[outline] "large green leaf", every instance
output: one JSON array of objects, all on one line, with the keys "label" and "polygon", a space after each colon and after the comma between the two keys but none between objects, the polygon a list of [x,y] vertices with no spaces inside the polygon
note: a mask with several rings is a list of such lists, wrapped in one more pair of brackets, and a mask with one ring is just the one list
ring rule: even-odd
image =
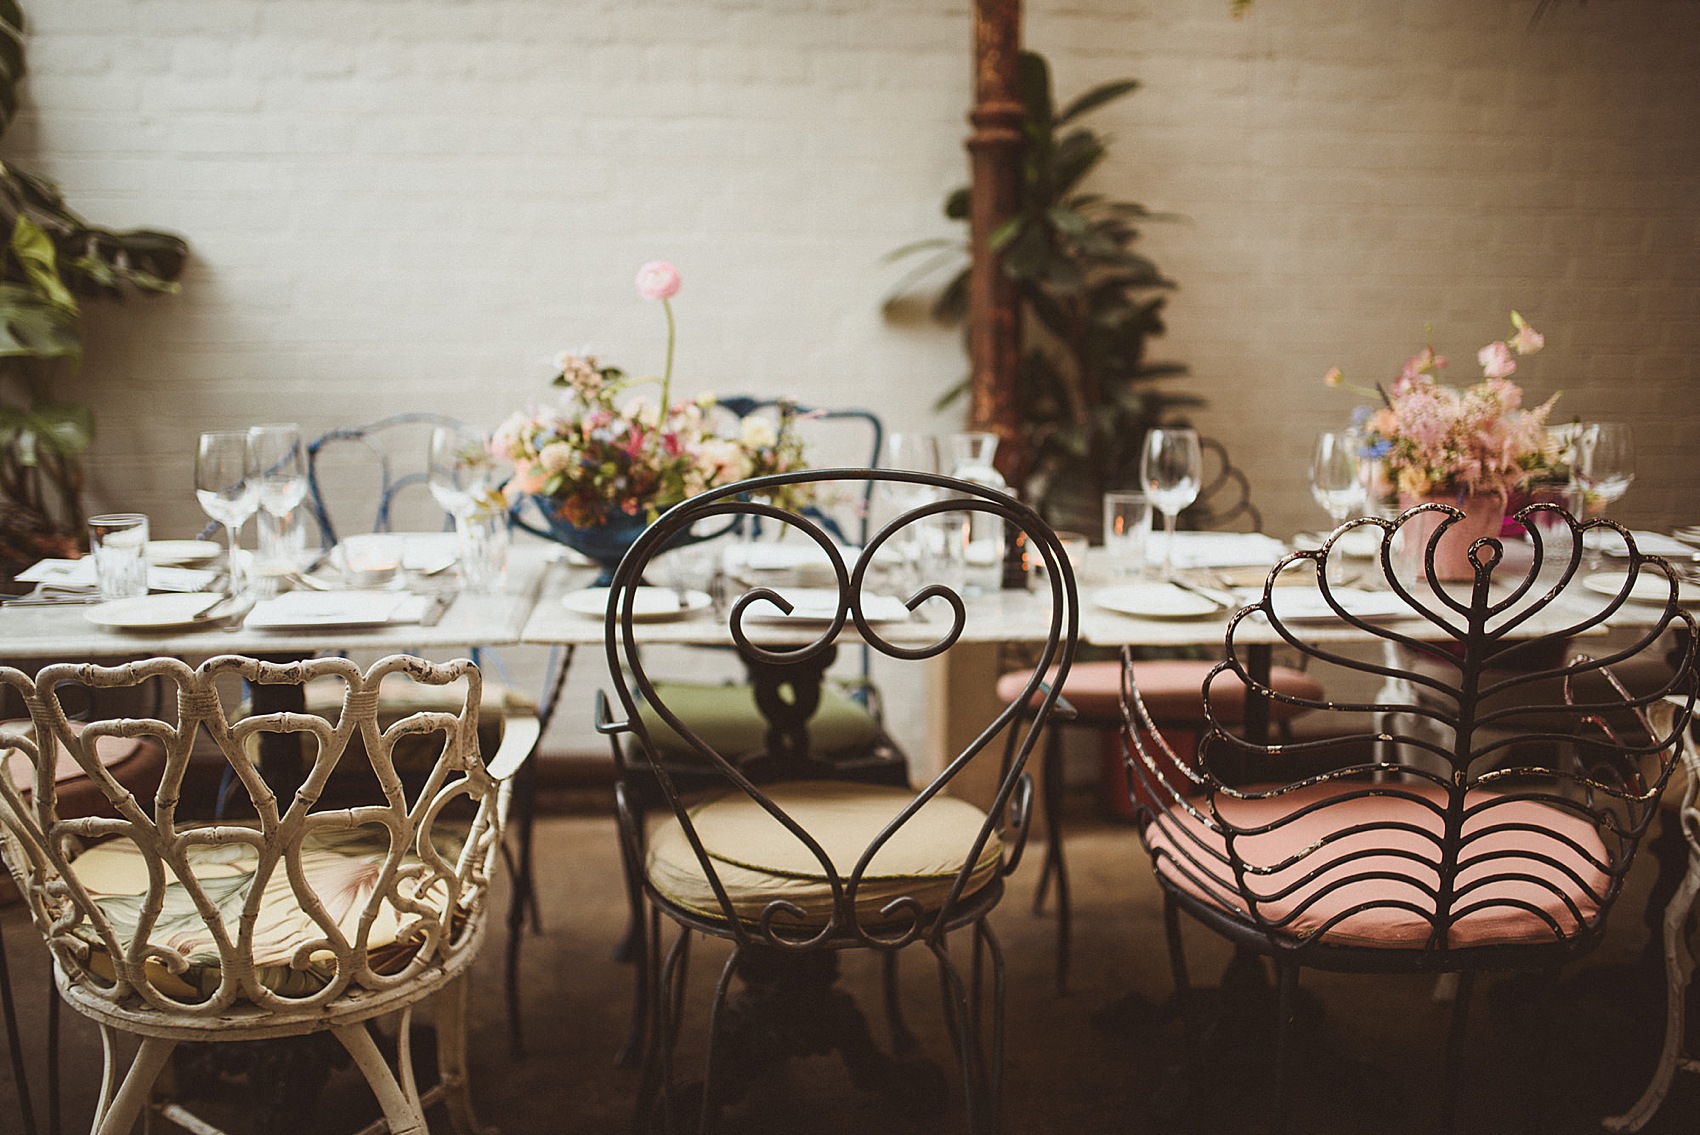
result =
[{"label": "large green leaf", "polygon": [[1103,84],[1084,93],[1069,103],[1056,119],[1057,125],[1063,125],[1099,107],[1116,100],[1138,89],[1140,83],[1132,78]]},{"label": "large green leaf", "polygon": [[48,301],[28,282],[0,282],[0,356],[53,357],[78,355],[82,349],[75,309]]},{"label": "large green leaf", "polygon": [[76,301],[61,280],[56,249],[48,234],[31,221],[27,216],[20,214],[15,221],[10,239],[10,250],[27,278],[48,302],[69,309],[74,315],[77,308]]}]

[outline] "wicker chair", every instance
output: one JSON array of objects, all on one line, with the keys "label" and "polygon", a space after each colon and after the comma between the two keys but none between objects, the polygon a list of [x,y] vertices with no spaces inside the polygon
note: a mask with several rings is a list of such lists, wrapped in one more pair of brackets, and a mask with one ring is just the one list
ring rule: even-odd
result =
[{"label": "wicker chair", "polygon": [[[476,743],[482,676],[469,660],[438,664],[396,655],[363,670],[343,658],[281,665],[224,655],[192,668],[178,659],[159,658],[113,667],[56,663],[32,677],[0,667],[0,679],[24,700],[33,729],[9,740],[3,759],[33,772],[29,793],[0,775],[0,849],[54,957],[55,979],[64,1001],[100,1025],[108,1067],[92,1130],[105,1135],[127,1132],[149,1102],[155,1079],[177,1044],[277,1038],[329,1031],[345,1046],[378,1098],[391,1131],[424,1131],[423,1109],[441,1097],[460,1132],[477,1130],[465,1076],[465,973],[483,941],[489,878],[497,853],[511,777],[535,740],[524,727],[510,729],[494,759],[485,762]],[[196,740],[214,743],[245,790],[252,818],[212,823],[182,822],[177,811]],[[176,690],[175,714],[70,724],[59,695],[68,683],[97,689],[138,685],[155,678]],[[285,713],[230,719],[224,707],[240,698],[240,683],[299,684],[327,675],[345,684],[343,704],[335,718]],[[165,747],[166,766],[148,808],[105,769],[95,749],[110,739],[146,738]],[[257,733],[291,734],[311,747],[308,776],[293,800],[278,800],[259,773],[247,741]],[[358,737],[383,802],[333,809],[315,807],[328,777]],[[456,712],[419,711],[380,731],[376,717],[380,685],[414,683],[460,690]],[[440,1085],[419,1093],[407,1044],[413,1005],[436,994]],[[68,751],[102,792],[105,806],[77,819],[60,815],[55,787],[56,747]],[[398,746],[424,742],[437,752],[432,773],[411,799],[403,790],[392,759]],[[399,1074],[390,1070],[367,1027],[374,1017],[401,1012]],[[136,1034],[141,1046],[114,1094],[117,1033]],[[153,1104],[163,1115],[198,1123],[174,1104]]]},{"label": "wicker chair", "polygon": [[[1586,527],[1549,505],[1524,509],[1517,518],[1531,530],[1535,511],[1556,512],[1571,537],[1566,562],[1550,566],[1540,544],[1525,575],[1496,579],[1504,545],[1490,538],[1473,545],[1474,580],[1452,586],[1434,580],[1432,554],[1415,584],[1392,562],[1391,536],[1432,504],[1396,519],[1355,521],[1385,529],[1380,569],[1409,616],[1384,623],[1355,611],[1324,582],[1331,546],[1292,554],[1272,573],[1261,600],[1239,612],[1228,626],[1226,659],[1218,668],[1279,701],[1287,697],[1254,681],[1241,661],[1244,639],[1267,634],[1260,621],[1320,666],[1427,685],[1428,703],[1304,703],[1320,713],[1422,724],[1403,734],[1372,725],[1355,735],[1282,746],[1254,745],[1204,697],[1210,727],[1193,760],[1175,755],[1157,731],[1130,664],[1124,668],[1129,783],[1145,814],[1141,834],[1164,892],[1171,961],[1178,995],[1188,986],[1177,916],[1182,910],[1244,951],[1272,959],[1279,983],[1274,1114],[1282,1117],[1287,1053],[1282,1042],[1301,970],[1458,973],[1447,1051],[1442,1125],[1452,1128],[1466,1018],[1476,972],[1558,967],[1597,946],[1642,837],[1654,816],[1694,699],[1694,620],[1676,604],[1676,576],[1667,562],[1629,550],[1623,591],[1604,598],[1575,584]],[[1551,644],[1590,632],[1623,609],[1635,580],[1644,572],[1670,583],[1669,602],[1622,621],[1636,627],[1633,642],[1598,658],[1581,656],[1550,668],[1524,668],[1521,659],[1550,657]],[[1650,651],[1672,627],[1687,630],[1683,651],[1658,689],[1631,694],[1609,670]],[[1329,647],[1327,629],[1341,621],[1444,668],[1406,672]],[[1280,570],[1308,559],[1331,615],[1311,622],[1283,616],[1300,608],[1273,583]],[[1217,763],[1250,753],[1304,770],[1285,782],[1230,786],[1216,772]],[[1651,729],[1606,728],[1674,695],[1680,704]],[[1567,694],[1557,705],[1528,695],[1557,682]]]},{"label": "wicker chair", "polygon": [[[909,525],[951,510],[989,512],[1026,531],[1051,573],[1051,626],[1041,665],[1066,677],[1076,638],[1077,602],[1072,574],[1055,535],[1031,510],[1004,495],[953,479],[898,471],[839,470],[769,476],[707,492],[665,513],[631,550],[614,576],[605,647],[619,714],[603,699],[598,726],[610,736],[620,779],[616,789],[626,867],[648,906],[645,961],[647,1027],[639,1121],[658,1111],[670,1128],[692,1111],[704,1131],[756,1074],[776,1073],[782,1060],[752,1060],[737,1038],[809,1035],[799,1050],[841,1050],[857,1085],[888,1086],[915,1068],[877,1053],[860,1014],[830,982],[839,951],[872,949],[891,961],[904,946],[924,945],[938,964],[973,1132],[997,1130],[1002,1057],[1002,959],[987,921],[1024,846],[1033,790],[1025,768],[1038,732],[1057,701],[1054,687],[1039,693],[1032,716],[1006,706],[967,749],[922,788],[834,779],[830,763],[811,756],[806,725],[813,684],[847,626],[886,659],[921,661],[954,645],[964,628],[964,601],[943,583],[920,587],[902,601],[910,612],[937,611],[936,621],[903,637],[869,618],[882,556]],[[654,555],[691,523],[742,513],[796,528],[792,537],[815,540],[831,559],[839,599],[829,622],[772,630],[759,616],[793,610],[782,586],[748,591],[725,612],[729,635],[758,680],[758,698],[775,718],[769,741],[751,763],[713,748],[670,708],[646,670],[633,619],[634,591]],[[946,497],[914,508],[883,527],[847,567],[818,523],[763,501],[776,490],[870,480],[925,484]],[[709,1013],[709,1047],[699,1101],[690,1102],[674,1083],[672,1064],[690,940],[700,933],[733,945]],[[639,708],[643,701],[692,746],[717,783],[688,795],[676,784]],[[767,1000],[785,1015],[727,1036],[727,996],[734,975],[755,987],[798,989]],[[990,762],[997,774],[987,810],[948,793],[967,769]],[[665,798],[660,824],[648,832],[627,794],[627,781],[659,785]],[[965,980],[946,945],[957,929],[970,934],[973,982]],[[680,930],[664,960],[659,949],[663,917]],[[1000,733],[1019,732],[1006,764]],[[783,684],[791,696],[769,698]]]}]

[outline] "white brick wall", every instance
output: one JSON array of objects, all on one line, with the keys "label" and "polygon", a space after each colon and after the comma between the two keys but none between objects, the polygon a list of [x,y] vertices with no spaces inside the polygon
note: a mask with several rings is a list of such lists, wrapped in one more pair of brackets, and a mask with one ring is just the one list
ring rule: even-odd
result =
[{"label": "white brick wall", "polygon": [[[897,427],[934,423],[929,401],[965,371],[953,334],[883,324],[877,303],[900,272],[879,258],[898,243],[950,231],[936,213],[941,193],[964,178],[970,23],[964,0],[626,0],[29,0],[31,80],[3,156],[59,179],[76,208],[101,224],[167,227],[187,236],[195,253],[180,299],[93,310],[88,359],[73,394],[99,404],[101,437],[91,465],[90,504],[147,510],[165,534],[189,534],[203,523],[188,489],[193,435],[205,428],[293,417],[311,431],[421,405],[488,422],[543,391],[543,359],[584,343],[631,368],[659,367],[663,323],[630,287],[637,264],[661,256],[681,266],[679,382],[686,389],[746,390],[876,406]],[[1464,364],[1518,306],[1549,338],[1523,375],[1533,396],[1563,389],[1562,414],[1623,417],[1637,424],[1642,474],[1620,514],[1637,524],[1699,519],[1693,401],[1700,387],[1700,6],[1686,0],[1562,5],[1531,29],[1532,0],[1360,4],[1354,0],[1261,0],[1244,21],[1229,20],[1227,2],[1128,5],[1124,0],[1032,0],[1026,42],[1050,55],[1062,94],[1131,74],[1145,89],[1097,116],[1118,141],[1101,186],[1189,219],[1148,227],[1146,248],[1180,284],[1157,355],[1191,364],[1187,386],[1211,399],[1197,423],[1227,441],[1250,471],[1276,531],[1321,522],[1302,485],[1310,438],[1350,410],[1318,377],[1335,362],[1364,376],[1389,373],[1433,325],[1436,346]]]}]

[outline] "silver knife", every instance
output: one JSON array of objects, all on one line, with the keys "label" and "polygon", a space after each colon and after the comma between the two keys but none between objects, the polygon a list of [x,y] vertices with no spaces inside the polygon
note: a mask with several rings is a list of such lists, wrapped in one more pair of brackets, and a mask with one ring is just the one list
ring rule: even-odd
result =
[{"label": "silver knife", "polygon": [[432,627],[438,624],[446,611],[453,603],[454,597],[452,593],[443,592],[432,596],[430,604],[420,618],[420,626]]}]

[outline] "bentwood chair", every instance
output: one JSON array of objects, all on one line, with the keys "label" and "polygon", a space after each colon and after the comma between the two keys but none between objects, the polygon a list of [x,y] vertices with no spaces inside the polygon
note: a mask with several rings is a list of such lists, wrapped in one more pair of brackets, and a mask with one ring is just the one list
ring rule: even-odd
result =
[{"label": "bentwood chair", "polygon": [[[1372,725],[1331,738],[1274,747],[1248,739],[1205,689],[1209,729],[1192,759],[1173,752],[1157,730],[1131,666],[1124,668],[1129,777],[1144,818],[1142,837],[1162,888],[1176,994],[1188,986],[1178,921],[1181,910],[1243,951],[1272,959],[1279,984],[1274,1116],[1283,1118],[1288,1057],[1284,1040],[1301,969],[1459,974],[1446,1050],[1442,1126],[1452,1129],[1467,1014],[1477,972],[1554,969],[1596,947],[1674,765],[1694,700],[1694,620],[1677,605],[1676,574],[1667,562],[1630,549],[1622,591],[1604,597],[1579,585],[1583,530],[1610,522],[1581,524],[1549,504],[1527,507],[1516,516],[1530,530],[1538,513],[1550,513],[1565,538],[1537,542],[1529,569],[1502,571],[1503,546],[1497,538],[1475,541],[1471,582],[1437,582],[1431,556],[1414,580],[1390,552],[1391,537],[1427,510],[1444,510],[1447,527],[1463,514],[1430,504],[1392,520],[1352,521],[1384,529],[1379,568],[1399,605],[1370,618],[1324,581],[1331,548],[1293,553],[1271,575],[1260,600],[1234,615],[1218,671],[1278,701],[1291,699],[1252,674],[1244,658],[1261,621],[1319,666],[1425,686],[1431,697],[1423,702],[1302,703],[1332,717],[1421,723],[1405,733]],[[1632,694],[1609,671],[1652,650],[1672,627],[1687,631],[1682,652],[1657,689]],[[1590,633],[1618,613],[1635,631],[1623,647],[1534,669],[1521,662],[1548,657],[1552,644]],[[1330,631],[1346,625],[1433,664],[1405,672],[1330,645]],[[1320,618],[1275,581],[1281,569],[1310,560],[1326,608]],[[1239,785],[1224,780],[1219,766],[1253,754],[1264,769],[1294,768],[1292,777]],[[1667,602],[1638,614],[1624,610],[1631,590],[1643,575],[1669,586]],[[1652,729],[1624,727],[1668,697],[1677,703]],[[1556,705],[1532,693],[1556,683],[1566,694]]]},{"label": "bentwood chair", "polygon": [[[1059,993],[1066,991],[1071,963],[1072,912],[1063,836],[1063,731],[1058,720],[1047,735],[1041,769],[1041,802],[1046,822],[1046,845],[1040,881],[1034,897],[1034,912],[1041,911],[1054,882],[1057,908],[1056,984]],[[1133,663],[1145,701],[1167,736],[1192,741],[1204,728],[1202,685],[1216,663],[1206,658],[1142,658]],[[1261,514],[1251,501],[1248,477],[1230,462],[1224,446],[1212,439],[1202,439],[1206,459],[1204,483],[1197,504],[1185,514],[1188,522],[1201,529],[1229,531],[1249,525],[1249,531],[1261,532]],[[1109,734],[1121,728],[1121,664],[1114,659],[1084,660],[1073,668],[1061,693],[1073,713],[1066,724]],[[1322,686],[1302,669],[1276,665],[1269,676],[1273,687],[1296,699],[1314,700],[1322,697]],[[1246,703],[1244,687],[1223,679],[1216,688],[1217,712],[1243,722]],[[1293,718],[1304,712],[1299,700],[1270,703],[1269,722],[1285,735]],[[1028,674],[1021,668],[1001,676],[996,695],[1005,703],[1017,701]]]},{"label": "bentwood chair", "polygon": [[[100,1025],[107,1065],[92,1129],[101,1135],[126,1133],[144,1109],[196,1131],[216,1130],[178,1105],[151,1100],[156,1078],[179,1043],[257,1040],[331,1032],[373,1089],[391,1131],[424,1131],[424,1108],[442,1099],[460,1131],[477,1130],[466,1075],[465,976],[483,941],[489,888],[512,776],[535,739],[515,728],[488,762],[477,745],[481,674],[469,660],[441,664],[395,655],[364,670],[342,658],[281,665],[226,655],[194,667],[163,657],[114,667],[55,663],[33,677],[0,667],[0,681],[24,701],[32,727],[10,737],[0,760],[29,774],[29,792],[0,775],[0,850],[53,956],[55,981],[65,1002]],[[192,823],[177,813],[196,741],[213,744],[243,786],[246,816]],[[120,688],[159,679],[175,692],[175,705],[162,716],[101,720],[74,727],[65,716],[66,687]],[[343,705],[332,720],[312,714],[228,715],[244,683],[295,685],[327,676],[344,684]],[[246,742],[257,733],[287,734],[303,745],[309,773],[292,799],[274,796]],[[381,685],[410,682],[460,691],[454,712],[420,711],[380,730],[375,716]],[[148,794],[151,807],[107,770],[101,749],[139,741],[164,747],[164,770]],[[321,807],[321,792],[357,738],[381,800],[347,807]],[[410,1028],[413,1007],[434,999],[440,1084],[421,1094],[411,1067]],[[60,751],[67,753],[101,792],[100,806],[74,818],[62,812],[56,782]],[[415,791],[405,791],[394,766],[397,748],[425,744],[436,753],[430,773]],[[400,1012],[398,1070],[391,1071],[370,1030],[375,1017]],[[119,1084],[119,1033],[137,1035],[141,1044]]]},{"label": "bentwood chair", "polygon": [[[757,1070],[780,1071],[773,1055],[756,1056],[744,1046],[759,1036],[813,1051],[838,1047],[856,1084],[874,1087],[903,1078],[904,1065],[878,1054],[863,1018],[830,983],[838,952],[864,949],[892,957],[906,946],[924,946],[937,962],[972,1132],[998,1130],[1002,1048],[1003,959],[988,920],[1024,847],[1033,796],[1027,764],[1039,730],[1057,702],[1056,690],[1032,678],[1033,714],[1005,706],[966,749],[920,788],[841,779],[810,748],[806,726],[821,672],[847,630],[882,658],[919,664],[953,647],[974,614],[946,583],[927,584],[900,596],[881,594],[882,556],[910,527],[946,513],[987,512],[1025,531],[1051,578],[1049,631],[1038,672],[1067,676],[1078,630],[1075,582],[1058,540],[1031,509],[1000,493],[955,479],[900,471],[828,470],[765,477],[716,489],[668,510],[632,548],[616,572],[606,621],[606,654],[615,699],[599,704],[599,727],[612,740],[623,856],[648,910],[643,971],[647,1030],[637,1121],[709,1130],[725,1104],[737,1102]],[[717,617],[751,672],[772,727],[757,753],[720,752],[671,707],[651,679],[634,613],[635,588],[667,541],[696,522],[742,515],[785,526],[821,547],[831,565],[837,600],[828,616],[800,625],[774,624],[795,609],[783,585],[750,588]],[[826,489],[869,479],[934,487],[947,498],[920,505],[881,527],[849,564],[820,524],[762,499],[781,485]],[[673,1051],[681,1029],[690,941],[698,935],[722,939],[732,947],[708,1013],[708,1050],[698,1097],[674,1084]],[[641,710],[643,703],[690,743],[713,780],[681,790]],[[766,1001],[773,1015],[729,1031],[727,1005],[733,977],[743,978],[753,1012],[761,988],[787,991]],[[985,809],[951,793],[973,768],[990,764],[992,786]],[[631,785],[659,785],[665,804],[648,832],[628,793]],[[949,939],[959,929],[969,935],[970,980],[960,970]],[[670,949],[660,949],[663,919],[678,930]],[[1019,733],[1006,761],[1003,732]]]}]

